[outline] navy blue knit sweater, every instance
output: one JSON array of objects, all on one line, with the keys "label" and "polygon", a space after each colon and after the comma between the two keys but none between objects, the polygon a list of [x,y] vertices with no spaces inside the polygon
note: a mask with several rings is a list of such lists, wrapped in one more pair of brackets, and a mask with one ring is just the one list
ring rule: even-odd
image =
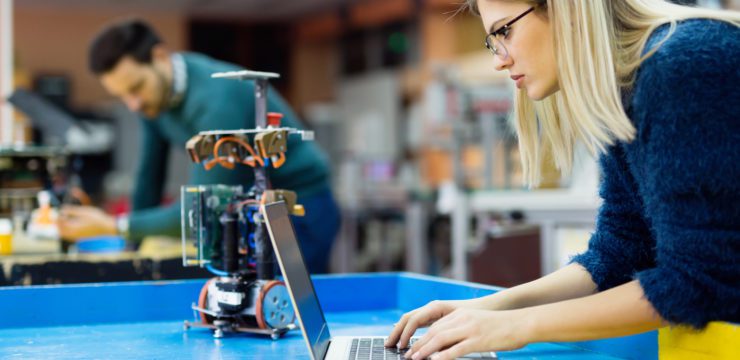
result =
[{"label": "navy blue knit sweater", "polygon": [[[637,130],[636,137],[631,143],[618,143],[600,158],[603,175],[600,192],[604,201],[587,251],[573,259],[588,270],[601,292],[637,278],[647,298],[661,316],[669,322],[701,328],[711,321],[740,322],[740,28],[727,23],[705,20],[689,20],[679,23],[675,31],[639,69],[631,96],[626,97],[627,113]],[[652,49],[669,31],[665,24],[655,31],[647,46]]]}]

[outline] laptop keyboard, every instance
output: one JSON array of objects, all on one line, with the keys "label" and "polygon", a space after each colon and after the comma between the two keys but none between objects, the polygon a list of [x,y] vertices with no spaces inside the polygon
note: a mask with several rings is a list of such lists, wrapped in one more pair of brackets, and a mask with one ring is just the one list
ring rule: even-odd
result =
[{"label": "laptop keyboard", "polygon": [[[386,348],[384,345],[385,339],[381,338],[356,338],[352,340],[350,352],[348,360],[406,360],[403,356],[409,348],[399,349],[394,347],[390,348]],[[464,357],[469,359],[476,358],[491,359],[487,353],[476,353],[467,355]],[[417,339],[413,337],[410,341],[409,347],[415,343]]]},{"label": "laptop keyboard", "polygon": [[[357,338],[352,340],[352,343],[348,360],[406,360],[403,356],[408,348],[404,349],[392,348],[385,348],[384,343],[385,339],[379,338]],[[414,344],[416,339],[411,338],[410,345]]]}]

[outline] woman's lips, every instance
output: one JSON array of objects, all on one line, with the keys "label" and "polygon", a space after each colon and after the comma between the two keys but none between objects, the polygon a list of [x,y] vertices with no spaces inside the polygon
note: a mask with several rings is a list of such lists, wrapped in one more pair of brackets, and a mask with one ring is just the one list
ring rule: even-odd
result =
[{"label": "woman's lips", "polygon": [[511,79],[514,80],[517,88],[521,88],[523,84],[524,76],[525,75],[513,75],[512,74]]}]

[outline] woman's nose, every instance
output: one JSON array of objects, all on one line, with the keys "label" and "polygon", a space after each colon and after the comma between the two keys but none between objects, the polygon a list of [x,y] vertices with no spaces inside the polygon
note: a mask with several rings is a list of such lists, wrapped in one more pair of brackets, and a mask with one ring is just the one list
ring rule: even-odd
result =
[{"label": "woman's nose", "polygon": [[510,66],[513,62],[511,57],[507,55],[505,58],[496,55],[495,57],[494,55],[494,67],[496,71],[500,71],[504,70]]}]

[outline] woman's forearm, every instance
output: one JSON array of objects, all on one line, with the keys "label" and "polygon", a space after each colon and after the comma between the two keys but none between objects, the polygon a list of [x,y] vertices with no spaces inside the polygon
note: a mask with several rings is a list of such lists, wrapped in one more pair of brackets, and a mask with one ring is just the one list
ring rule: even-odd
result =
[{"label": "woman's forearm", "polygon": [[539,279],[484,297],[472,300],[475,308],[494,310],[510,310],[552,303],[570,299],[578,298],[594,294],[597,288],[590,275],[583,267],[577,264],[571,264]]},{"label": "woman's forearm", "polygon": [[518,310],[528,326],[528,342],[546,342],[581,341],[629,335],[657,329],[665,324],[645,296],[639,282],[635,280],[609,290],[585,297]]}]

